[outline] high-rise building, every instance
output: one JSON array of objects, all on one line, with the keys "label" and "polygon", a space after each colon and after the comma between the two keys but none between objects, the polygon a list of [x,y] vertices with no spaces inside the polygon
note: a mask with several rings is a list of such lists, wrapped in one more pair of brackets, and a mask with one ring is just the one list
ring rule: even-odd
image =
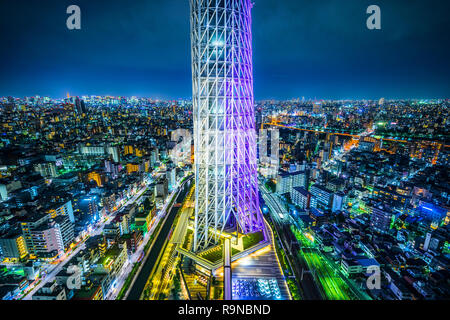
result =
[{"label": "high-rise building", "polygon": [[300,171],[292,172],[280,171],[277,177],[277,181],[276,192],[280,194],[291,193],[293,188],[298,187],[302,187],[308,190],[308,186],[309,180],[308,171]]},{"label": "high-rise building", "polygon": [[151,151],[150,161],[150,165],[154,168],[157,166],[160,160],[159,159],[159,152],[157,148],[156,148]]},{"label": "high-rise building", "polygon": [[73,201],[69,200],[68,201],[61,203],[58,204],[53,206],[48,209],[48,213],[50,213],[51,217],[54,217],[62,215],[64,216],[68,216],[68,217],[71,222],[75,222],[75,219],[73,209],[72,202]]},{"label": "high-rise building", "polygon": [[314,102],[313,104],[313,108],[312,112],[315,114],[321,113],[322,111],[322,107],[320,102]]},{"label": "high-rise building", "polygon": [[81,198],[80,198],[77,204],[77,210],[81,216],[80,218],[89,221],[89,222],[96,221],[100,218],[99,215],[98,205],[97,204],[99,200],[97,195],[89,194]]},{"label": "high-rise building", "polygon": [[426,236],[423,248],[424,251],[428,251],[428,250],[430,243],[431,238],[431,234],[429,231],[426,235]]},{"label": "high-rise building", "polygon": [[47,163],[43,163],[35,164],[34,167],[35,171],[39,173],[42,177],[46,177],[50,178],[57,177],[58,175],[56,168],[56,165],[52,162],[45,162]]},{"label": "high-rise building", "polygon": [[310,191],[312,196],[311,201],[311,207],[318,209],[330,209],[332,208],[333,196],[333,192],[325,187],[317,184],[312,186]]},{"label": "high-rise building", "polygon": [[76,113],[82,115],[82,114],[86,114],[87,112],[86,106],[84,100],[80,100],[79,96],[74,98],[75,109]]},{"label": "high-rise building", "polygon": [[106,149],[107,154],[109,154],[114,162],[119,162],[120,159],[119,154],[118,147],[114,146],[107,146]]},{"label": "high-rise building", "polygon": [[176,185],[176,168],[171,168],[166,171],[166,177],[168,181],[168,187],[171,192],[175,187]]},{"label": "high-rise building", "polygon": [[338,193],[334,193],[333,198],[332,206],[332,210],[333,214],[335,212],[342,211],[345,201],[346,196],[345,195],[345,194],[341,192],[336,192]]},{"label": "high-rise building", "polygon": [[6,234],[0,236],[0,256],[4,258],[13,259],[18,260],[28,255],[28,251],[25,240],[21,232],[17,230],[12,230]]},{"label": "high-rise building", "polygon": [[58,216],[51,218],[50,213],[42,216],[36,216],[30,217],[30,220],[21,223],[22,231],[24,235],[27,247],[30,253],[38,257],[47,258],[53,258],[64,252],[72,242],[74,239],[74,226],[67,216]]},{"label": "high-rise building", "polygon": [[311,194],[304,188],[302,187],[294,187],[292,190],[291,194],[291,198],[293,203],[298,206],[302,209],[309,209],[310,207]]},{"label": "high-rise building", "polygon": [[218,231],[222,231],[229,227],[235,227],[242,233],[250,233],[263,229],[263,224],[259,204],[257,179],[256,134],[253,89],[251,14],[252,0],[236,0],[232,1],[216,0],[190,0],[192,54],[194,135],[195,165],[195,218],[194,251],[199,251],[218,241]]},{"label": "high-rise building", "polygon": [[169,189],[169,185],[167,177],[163,177],[165,178],[159,180],[155,185],[154,193],[155,197],[160,197],[163,199],[165,199],[168,194]]},{"label": "high-rise building", "polygon": [[3,201],[7,200],[11,192],[18,190],[22,187],[22,183],[18,180],[11,180],[3,179],[1,180],[0,181],[0,199]]},{"label": "high-rise building", "polygon": [[120,158],[118,149],[116,146],[112,146],[107,144],[103,145],[88,145],[80,144],[78,147],[78,151],[81,155],[89,157],[107,157],[111,158],[115,162],[119,162]]}]

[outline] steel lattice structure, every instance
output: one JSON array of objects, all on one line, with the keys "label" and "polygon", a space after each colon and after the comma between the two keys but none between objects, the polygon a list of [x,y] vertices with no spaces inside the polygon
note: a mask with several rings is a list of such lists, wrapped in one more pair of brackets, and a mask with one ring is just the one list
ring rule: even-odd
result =
[{"label": "steel lattice structure", "polygon": [[192,55],[195,162],[195,179],[196,183],[194,251],[200,251],[217,242],[219,233],[231,225],[235,225],[240,233],[250,233],[263,229],[263,222],[259,206],[257,174],[255,115],[254,111],[251,18],[251,9],[252,5],[250,0],[190,0],[191,12],[191,33]]}]

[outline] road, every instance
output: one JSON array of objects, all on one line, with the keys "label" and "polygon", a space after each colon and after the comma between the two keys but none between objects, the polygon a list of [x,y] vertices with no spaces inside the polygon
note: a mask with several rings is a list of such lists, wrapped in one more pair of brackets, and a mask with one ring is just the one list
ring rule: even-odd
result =
[{"label": "road", "polygon": [[182,185],[176,198],[171,207],[165,221],[164,220],[160,231],[156,237],[153,244],[145,258],[142,268],[138,273],[125,298],[127,300],[139,300],[147,282],[163,247],[166,241],[179,208],[174,206],[173,204],[181,203],[189,190],[190,185],[188,182],[192,180],[189,178]]},{"label": "road", "polygon": [[88,233],[76,246],[72,251],[69,251],[69,254],[64,254],[62,258],[59,259],[57,264],[52,264],[45,269],[46,273],[45,277],[42,279],[37,279],[25,294],[24,296],[19,296],[15,299],[32,300],[32,297],[37,291],[48,283],[54,280],[56,275],[60,272],[67,263],[82,250],[86,249],[85,244],[86,240],[93,236],[101,234],[103,230],[105,225],[115,217],[117,213],[122,211],[126,207],[131,204],[137,201],[143,193],[147,190],[147,185],[141,189],[118,210],[113,213],[104,219],[99,227],[95,228]]},{"label": "road", "polygon": [[[116,300],[122,288],[130,274],[134,266],[138,261],[141,256],[144,252],[144,250],[148,243],[152,235],[155,231],[161,220],[166,217],[167,208],[171,201],[179,192],[179,188],[176,188],[168,198],[162,209],[160,210],[153,223],[151,228],[146,234],[143,240],[139,246],[136,251],[128,260],[126,265],[124,266],[113,287],[108,293],[104,300]],[[132,286],[136,279],[134,278],[131,284]],[[144,260],[147,259],[145,255]]]}]

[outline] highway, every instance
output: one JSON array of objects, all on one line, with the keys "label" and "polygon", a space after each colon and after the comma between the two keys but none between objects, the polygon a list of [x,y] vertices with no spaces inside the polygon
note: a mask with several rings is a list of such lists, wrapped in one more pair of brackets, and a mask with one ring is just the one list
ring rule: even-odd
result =
[{"label": "highway", "polygon": [[152,271],[156,263],[162,249],[165,244],[175,218],[180,208],[173,205],[177,203],[181,203],[184,199],[188,191],[189,192],[191,177],[184,182],[180,188],[176,199],[172,204],[169,210],[169,213],[164,221],[162,226],[153,243],[146,256],[142,267],[136,276],[135,279],[125,297],[125,300],[139,300]]}]

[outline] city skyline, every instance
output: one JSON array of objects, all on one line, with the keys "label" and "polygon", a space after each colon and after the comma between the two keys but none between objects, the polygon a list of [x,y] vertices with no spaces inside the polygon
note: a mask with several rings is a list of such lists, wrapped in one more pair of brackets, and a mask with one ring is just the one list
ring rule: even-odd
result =
[{"label": "city skyline", "polygon": [[[448,29],[449,22],[445,15],[450,5],[436,1],[428,2],[412,1],[405,5],[388,1],[378,1],[382,11],[382,30],[369,30],[365,27],[367,2],[347,2],[331,1],[326,4],[291,1],[257,0],[253,11],[254,29],[255,99],[260,100],[273,98],[280,100],[302,97],[309,99],[386,99],[416,98],[420,99],[447,98],[450,86],[447,75],[450,69],[450,63],[446,57],[448,49],[448,35],[441,31]],[[118,0],[107,2],[76,1],[82,12],[82,30],[68,30],[65,26],[67,1],[44,5],[0,2],[1,22],[1,41],[8,44],[8,49],[1,52],[0,96],[15,96],[36,95],[56,97],[91,95],[135,96],[165,99],[191,98],[190,74],[189,23],[184,17],[189,13],[188,0],[178,3],[155,1],[129,4],[125,9]]]}]

